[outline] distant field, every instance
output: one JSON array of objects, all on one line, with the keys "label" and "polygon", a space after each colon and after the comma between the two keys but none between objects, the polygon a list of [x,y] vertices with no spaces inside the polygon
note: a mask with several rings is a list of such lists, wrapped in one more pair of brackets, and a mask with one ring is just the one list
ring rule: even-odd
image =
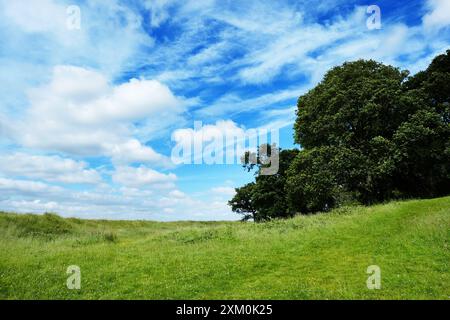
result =
[{"label": "distant field", "polygon": [[[30,215],[0,214],[0,299],[450,299],[450,197],[437,199],[396,202],[378,206],[341,209],[328,213],[260,224],[233,222],[190,222],[168,223],[120,221],[96,221],[60,218],[54,215]],[[66,270],[69,265],[78,265],[81,269],[81,290],[69,290],[66,286]],[[369,290],[366,285],[368,265],[378,265],[381,269],[381,290]]]}]

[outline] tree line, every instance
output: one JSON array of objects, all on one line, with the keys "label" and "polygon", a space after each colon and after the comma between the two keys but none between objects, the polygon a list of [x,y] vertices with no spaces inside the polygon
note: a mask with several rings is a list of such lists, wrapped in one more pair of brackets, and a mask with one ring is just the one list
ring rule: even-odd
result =
[{"label": "tree line", "polygon": [[[254,164],[247,163],[249,152],[243,158],[243,165],[249,172],[256,166],[255,181],[236,189],[236,195],[228,202],[233,211],[243,215],[244,220],[262,221],[324,211],[343,205],[354,204],[368,205],[393,199],[435,197],[450,194],[450,49],[444,54],[435,57],[427,69],[411,76],[409,72],[371,60],[361,60],[345,63],[328,71],[321,82],[314,88],[298,99],[294,132],[295,142],[301,146],[300,150],[282,150],[275,146],[268,146],[268,152],[279,152],[279,172],[269,176],[260,174],[263,163],[258,161]],[[255,157],[262,157],[259,153]]]}]

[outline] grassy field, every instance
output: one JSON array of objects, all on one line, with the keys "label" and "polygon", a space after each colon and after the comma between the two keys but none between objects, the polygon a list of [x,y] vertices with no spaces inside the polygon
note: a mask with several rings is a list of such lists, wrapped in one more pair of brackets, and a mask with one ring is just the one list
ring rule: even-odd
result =
[{"label": "grassy field", "polygon": [[[437,199],[395,202],[384,205],[340,209],[330,213],[259,224],[234,222],[182,222],[172,223],[63,219],[55,215],[30,215],[0,214],[0,299],[450,299],[450,197]],[[66,270],[69,265],[78,265],[81,269],[81,290],[69,290],[66,286]],[[368,265],[378,265],[381,269],[381,290],[369,290],[366,285]]]}]

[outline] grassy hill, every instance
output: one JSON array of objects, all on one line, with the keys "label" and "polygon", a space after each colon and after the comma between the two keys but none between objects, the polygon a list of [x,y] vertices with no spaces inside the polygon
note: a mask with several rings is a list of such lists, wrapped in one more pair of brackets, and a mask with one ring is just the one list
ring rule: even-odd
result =
[{"label": "grassy hill", "polygon": [[[233,222],[187,222],[167,223],[132,221],[98,221],[61,218],[55,215],[34,216],[0,213],[0,299],[78,299],[82,298],[93,299],[287,299],[450,299],[450,197],[437,199],[396,202],[383,205],[340,209],[328,214],[322,214],[260,224]],[[82,287],[79,291],[66,289],[66,270],[69,265],[77,265],[81,267]],[[368,265],[378,265],[381,269],[381,290],[369,290],[366,285]]]}]

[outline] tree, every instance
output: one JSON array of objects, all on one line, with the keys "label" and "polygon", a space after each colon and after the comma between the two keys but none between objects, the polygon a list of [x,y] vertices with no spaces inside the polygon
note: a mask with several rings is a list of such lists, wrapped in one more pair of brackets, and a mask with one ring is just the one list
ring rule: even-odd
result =
[{"label": "tree", "polygon": [[[303,150],[284,150],[280,152],[280,172],[273,176],[257,175],[250,191],[237,189],[239,197],[247,196],[253,210],[251,214],[256,222],[278,217],[289,217],[296,213],[308,213],[327,210],[345,203],[355,203],[370,204],[396,198],[441,196],[450,193],[450,50],[445,54],[436,57],[427,69],[411,77],[408,72],[370,60],[361,60],[344,64],[330,70],[317,86],[299,98],[294,138]],[[257,165],[260,171],[264,166],[261,155],[248,153],[244,158],[244,165],[249,172]],[[244,211],[243,203],[239,208]]]},{"label": "tree", "polygon": [[395,166],[393,136],[399,126],[418,106],[410,101],[404,94],[402,85],[408,75],[408,71],[404,71],[372,61],[360,61],[346,63],[329,71],[321,83],[305,95],[299,98],[297,116],[295,127],[295,139],[304,149],[295,160],[289,172],[288,185],[288,199],[291,209],[303,212],[312,212],[329,209],[344,202],[356,200],[368,204],[388,198],[394,193],[392,177]]},{"label": "tree", "polygon": [[336,172],[333,169],[332,161],[335,156],[334,151],[332,147],[320,147],[309,150],[301,150],[292,163],[288,171],[288,177],[285,188],[289,207],[292,211],[306,213],[327,210],[335,205],[338,185]]},{"label": "tree", "polygon": [[294,126],[296,142],[306,149],[323,146],[346,147],[360,149],[368,149],[371,140],[379,136],[390,138],[398,127],[417,106],[404,97],[402,85],[408,75],[408,71],[400,71],[393,67],[384,65],[374,61],[359,60],[355,62],[346,63],[329,71],[322,82],[298,100],[297,119]]},{"label": "tree", "polygon": [[[243,187],[236,189],[236,194],[229,203],[233,211],[244,215],[243,220],[253,219],[257,222],[269,220],[275,218],[292,216],[293,212],[289,211],[286,200],[285,186],[286,180],[286,173],[288,168],[298,152],[298,150],[282,150],[273,145],[265,145],[258,148],[258,153],[247,152],[242,159],[244,168],[249,171],[257,167],[255,174],[255,182],[248,184]],[[266,160],[269,158],[273,159],[278,158],[278,169],[275,174],[267,175],[261,174],[261,170],[269,165]]]},{"label": "tree", "polygon": [[300,212],[310,212],[326,210],[343,202],[356,200],[364,204],[368,204],[398,197],[426,197],[448,194],[450,190],[450,141],[449,112],[450,90],[450,51],[445,55],[436,57],[427,70],[409,78],[407,72],[375,62],[362,60],[344,64],[329,71],[320,84],[299,99],[294,139],[305,148],[294,161],[288,173],[287,186],[289,207]]},{"label": "tree", "polygon": [[399,186],[405,193],[414,196],[425,196],[430,197],[448,194],[450,189],[450,49],[445,54],[437,56],[426,70],[419,73],[412,77],[404,84],[409,95],[420,97],[421,107],[416,113],[412,114],[399,128],[395,135],[394,139],[397,148],[395,154],[398,165],[396,175]]},{"label": "tree", "polygon": [[233,212],[244,215],[243,216],[242,220],[245,221],[255,218],[257,211],[253,204],[253,195],[255,191],[255,183],[253,182],[247,184],[242,187],[236,189],[236,193],[234,197],[228,203],[231,207]]}]

